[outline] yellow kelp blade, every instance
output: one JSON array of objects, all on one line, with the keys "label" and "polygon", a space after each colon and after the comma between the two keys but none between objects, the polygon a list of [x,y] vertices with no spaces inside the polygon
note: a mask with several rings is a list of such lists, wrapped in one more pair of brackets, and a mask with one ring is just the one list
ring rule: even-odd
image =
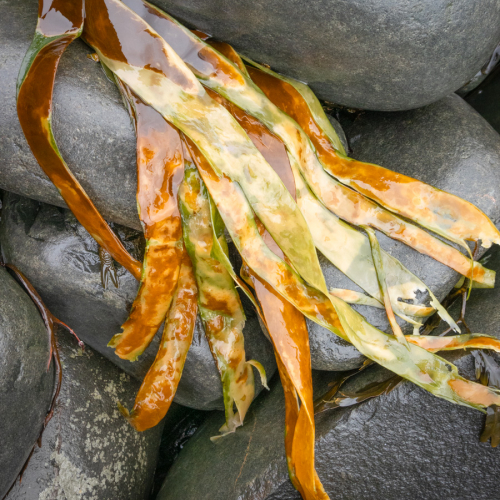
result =
[{"label": "yellow kelp blade", "polygon": [[137,172],[138,182],[137,197],[139,216],[145,232],[146,248],[140,286],[127,321],[122,326],[123,331],[112,338],[109,344],[120,358],[134,361],[145,350],[160,327],[169,309],[180,271],[183,249],[181,219],[177,203],[177,192],[183,178],[184,168],[181,142],[178,131],[166,121],[157,111],[145,104],[122,82],[117,81],[119,87],[135,122],[137,141]]},{"label": "yellow kelp blade", "polygon": [[429,336],[425,335],[415,336],[406,336],[407,341],[424,349],[431,352],[436,352],[444,350],[475,349],[490,349],[500,353],[500,341],[494,337],[481,334],[462,334],[464,335],[452,336],[446,336],[442,337],[438,336]]},{"label": "yellow kelp blade", "polygon": [[[207,339],[221,377],[224,399],[226,422],[221,430],[223,434],[234,432],[236,428],[242,424],[247,411],[254,397],[254,378],[251,364],[246,361],[243,332],[245,317],[240,298],[230,275],[219,261],[213,256],[214,232],[212,227],[209,196],[196,168],[190,161],[189,152],[185,149],[185,177],[179,192],[179,202],[182,216],[184,240],[194,268],[199,290],[199,310],[204,326]],[[224,238],[223,226],[220,236]],[[236,404],[237,412],[233,412]]]},{"label": "yellow kelp blade", "polygon": [[191,344],[197,316],[197,286],[188,254],[184,251],[182,264],[172,303],[167,316],[159,350],[153,364],[147,373],[137,394],[134,406],[130,413],[124,407],[119,404],[120,410],[135,429],[139,431],[144,431],[158,424],[166,414],[174,398],[182,373],[187,353]]},{"label": "yellow kelp blade", "polygon": [[251,77],[274,103],[295,119],[308,135],[324,168],[338,180],[394,212],[410,219],[452,241],[462,244],[464,240],[481,241],[484,247],[489,247],[493,243],[500,243],[500,233],[489,218],[480,210],[468,201],[412,178],[373,164],[369,164],[348,158],[338,147],[338,141],[332,141],[322,128],[325,122],[313,97],[313,93],[306,85],[273,72],[269,69],[251,62],[259,70],[249,69]]},{"label": "yellow kelp blade", "polygon": [[[169,43],[188,66],[206,86],[214,90],[259,120],[284,142],[289,152],[296,160],[308,183],[324,204],[342,218],[353,224],[372,226],[449,266],[467,276],[473,275],[473,280],[485,282],[492,286],[494,282],[494,274],[486,271],[478,264],[474,264],[456,249],[380,207],[360,194],[339,183],[324,171],[323,167],[316,155],[314,146],[297,122],[268,99],[264,94],[238,66],[159,9],[141,0],[124,0],[134,11],[154,27],[163,39]],[[253,68],[249,68],[250,76],[256,79]]]},{"label": "yellow kelp blade", "polygon": [[73,175],[59,152],[52,130],[52,101],[55,77],[60,58],[69,44],[82,33],[84,18],[84,9],[82,0],[68,2],[63,0],[39,0],[39,17],[34,37],[22,63],[17,84],[17,108],[19,120],[29,146],[40,166],[57,188],[68,206],[80,222],[100,246],[104,248],[138,280],[141,272],[141,265],[126,250],[118,238],[104,220],[78,181]]},{"label": "yellow kelp blade", "polygon": [[[190,138],[208,159],[218,175],[226,175],[241,186],[256,213],[293,265],[304,278],[312,283],[322,276],[314,246],[306,223],[294,201],[279,178],[228,111],[210,98],[188,67],[151,27],[118,0],[87,0],[86,5],[86,20],[83,38],[96,50],[100,59],[116,76],[130,87],[143,101],[156,109],[166,119]],[[135,43],[127,43],[132,37]],[[296,234],[302,234],[298,240]]]}]

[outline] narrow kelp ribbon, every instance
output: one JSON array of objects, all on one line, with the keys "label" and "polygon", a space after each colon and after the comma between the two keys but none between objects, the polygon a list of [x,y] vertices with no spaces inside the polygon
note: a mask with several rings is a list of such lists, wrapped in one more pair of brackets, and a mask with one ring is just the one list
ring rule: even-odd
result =
[{"label": "narrow kelp ribbon", "polygon": [[154,362],[148,371],[137,394],[134,406],[130,413],[120,404],[119,409],[133,427],[139,431],[144,431],[158,424],[168,411],[175,395],[182,373],[186,357],[192,341],[197,315],[197,287],[190,259],[186,251],[184,250],[181,268],[173,298],[167,317],[158,352]]},{"label": "narrow kelp ribbon", "polygon": [[[216,258],[212,251],[215,237],[225,246],[224,226],[220,223],[218,228],[212,228],[209,195],[196,168],[191,162],[189,151],[184,149],[185,165],[185,176],[179,192],[179,203],[182,216],[184,241],[194,269],[199,291],[199,310],[209,345],[221,377],[224,399],[226,422],[220,431],[224,434],[234,432],[236,428],[242,424],[255,392],[252,365],[257,365],[260,372],[265,373],[259,363],[246,361],[243,330],[246,319],[240,299],[232,278],[225,268]],[[236,414],[233,407],[237,408]]]},{"label": "narrow kelp ribbon", "polygon": [[71,172],[62,157],[56,144],[52,128],[52,104],[55,76],[60,59],[67,46],[82,33],[84,21],[84,9],[83,0],[70,1],[60,0],[39,0],[38,22],[34,37],[22,63],[17,84],[17,110],[20,123],[29,146],[40,166],[57,188],[68,206],[80,222],[101,247],[105,248],[113,257],[139,280],[142,266],[126,250],[118,238],[104,220],[78,181]]},{"label": "narrow kelp ribbon", "polygon": [[[394,212],[410,219],[452,241],[460,243],[464,240],[481,241],[486,248],[492,243],[500,243],[500,233],[486,215],[479,209],[469,202],[418,180],[377,165],[366,163],[349,158],[324,133],[318,123],[318,117],[311,112],[312,91],[304,84],[278,74],[265,67],[249,61],[258,71],[252,69],[248,70],[252,78],[273,102],[292,116],[306,132],[316,149],[318,157],[327,171],[344,184],[354,189]],[[293,109],[286,107],[285,101],[294,102]]]},{"label": "narrow kelp ribbon", "polygon": [[109,344],[119,357],[133,361],[143,352],[157,332],[168,311],[180,272],[183,249],[181,219],[177,202],[177,193],[184,174],[184,165],[181,142],[178,131],[151,107],[145,104],[125,85],[117,79],[118,85],[134,121],[137,135],[137,174],[138,179],[137,198],[138,209],[146,240],[146,248],[140,286],[128,319],[122,326],[123,331],[113,337]]},{"label": "narrow kelp ribbon", "polygon": [[[288,150],[296,159],[308,182],[321,200],[341,217],[356,225],[370,225],[405,243],[468,276],[473,272],[474,280],[486,282],[493,286],[494,274],[475,264],[455,249],[375,204],[360,194],[345,187],[325,172],[320,159],[316,157],[316,150],[309,138],[296,121],[269,100],[245,73],[216,50],[159,9],[141,0],[124,0],[127,5],[150,24],[173,48],[204,85],[214,90],[259,120],[284,141]],[[452,234],[447,226],[439,229],[439,234],[446,234],[450,240],[464,244],[463,239],[483,240],[483,246],[489,246],[489,241],[497,241],[499,233],[489,219],[473,205],[456,197],[440,191],[453,199],[455,204],[459,204],[463,213],[476,222],[476,232],[471,232],[471,228],[462,228],[463,235],[457,228]],[[323,114],[316,105],[312,114],[316,119]],[[323,139],[337,136],[331,129],[331,133],[325,133]],[[321,122],[326,126],[324,115]],[[440,207],[442,211],[446,211],[446,207]]]},{"label": "narrow kelp ribbon", "polygon": [[194,142],[211,163],[213,169],[221,175],[226,175],[240,185],[258,216],[296,269],[309,281],[313,282],[322,278],[316,253],[306,222],[292,198],[279,178],[228,111],[210,98],[189,68],[153,29],[118,0],[87,0],[86,5],[86,20],[83,37],[96,51],[100,60],[137,94],[143,101],[153,107]]}]

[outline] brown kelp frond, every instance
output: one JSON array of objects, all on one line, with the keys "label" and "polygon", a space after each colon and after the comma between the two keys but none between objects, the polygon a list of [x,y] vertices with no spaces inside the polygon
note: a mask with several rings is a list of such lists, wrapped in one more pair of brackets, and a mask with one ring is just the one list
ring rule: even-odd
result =
[{"label": "brown kelp frond", "polygon": [[[152,28],[117,0],[89,0],[86,4],[87,17],[84,32],[85,39],[98,53],[101,61],[105,64],[145,102],[151,105],[195,143],[217,174],[227,176],[239,184],[256,213],[293,265],[307,281],[313,282],[322,279],[317,257],[307,225],[297,206],[279,178],[226,109],[210,98],[189,68]],[[120,37],[130,37],[131,32],[135,34],[135,44],[120,44]],[[298,233],[302,238],[295,238]]]},{"label": "brown kelp frond", "polygon": [[19,120],[28,143],[40,166],[57,188],[65,201],[76,217],[101,247],[105,248],[113,257],[138,279],[140,275],[141,266],[125,249],[118,238],[104,220],[78,181],[70,171],[59,152],[52,130],[52,100],[55,76],[60,59],[67,46],[82,33],[84,19],[83,0],[70,2],[47,0],[41,0],[39,11],[40,15],[34,37],[22,63],[17,84],[17,108]]},{"label": "brown kelp frond", "polygon": [[481,241],[484,247],[488,247],[493,243],[500,243],[500,233],[488,217],[479,209],[467,201],[417,180],[376,165],[364,163],[347,157],[337,146],[337,141],[332,141],[322,128],[325,118],[317,119],[321,113],[304,84],[282,76],[252,62],[257,69],[249,68],[249,73],[270,99],[299,123],[311,140],[319,159],[326,170],[339,181],[361,193],[394,212],[410,219],[450,240],[463,245],[464,240]]},{"label": "brown kelp frond", "polygon": [[191,344],[197,315],[197,287],[189,255],[184,251],[180,273],[173,299],[167,316],[159,350],[153,364],[146,375],[138,392],[133,409],[130,413],[123,406],[119,405],[120,410],[135,429],[139,431],[147,430],[160,422],[169,409],[176,392],[182,373],[187,353]]},{"label": "brown kelp frond", "polygon": [[[222,435],[233,432],[237,427],[243,424],[244,417],[254,397],[254,377],[251,364],[246,361],[244,345],[243,329],[245,322],[245,317],[240,299],[232,278],[225,268],[215,257],[212,251],[215,239],[219,239],[219,243],[225,245],[223,225],[218,228],[218,235],[212,226],[210,200],[207,190],[186,149],[185,154],[185,177],[179,192],[179,203],[182,216],[184,241],[194,268],[199,291],[199,310],[204,326],[207,339],[221,377],[224,399],[226,422],[221,429]],[[236,404],[237,412],[233,412]]]},{"label": "brown kelp frond", "polygon": [[[431,336],[427,335],[409,336],[405,336],[409,343],[417,345],[430,352],[436,352],[444,350],[474,349],[490,349],[500,353],[500,341],[494,337],[476,333],[477,334],[466,334],[454,336]],[[499,377],[498,384],[490,384],[497,386],[500,390],[500,379]],[[500,368],[497,373],[500,376]],[[485,385],[489,385],[487,381]]]},{"label": "brown kelp frond", "polygon": [[183,177],[184,168],[182,148],[179,132],[151,107],[145,104],[129,89],[122,82],[117,81],[123,96],[129,103],[136,126],[137,144],[137,163],[138,183],[137,196],[139,215],[145,231],[146,247],[140,286],[128,319],[122,326],[123,332],[114,336],[110,343],[119,357],[133,361],[144,351],[158,330],[168,311],[179,275],[183,251],[181,219],[177,203],[177,192]]}]

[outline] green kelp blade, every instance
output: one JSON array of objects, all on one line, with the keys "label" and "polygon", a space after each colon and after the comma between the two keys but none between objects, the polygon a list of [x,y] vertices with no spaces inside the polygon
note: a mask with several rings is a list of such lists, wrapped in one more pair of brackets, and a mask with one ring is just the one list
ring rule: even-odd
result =
[{"label": "green kelp blade", "polygon": [[[223,106],[211,99],[188,67],[162,38],[152,31],[151,27],[118,0],[87,0],[86,5],[86,22],[84,32],[85,39],[96,51],[101,61],[109,68],[145,102],[162,114],[164,118],[175,126],[191,139],[207,158],[218,175],[226,175],[240,185],[259,218],[296,269],[310,283],[323,279],[316,253],[306,222],[295,203],[278,176],[265,160],[236,121]],[[133,34],[134,44],[124,43]],[[298,233],[302,238],[295,238]]]},{"label": "green kelp blade", "polygon": [[304,97],[304,85],[275,73],[269,69],[252,63],[258,69],[248,68],[252,78],[273,102],[298,122],[311,140],[318,158],[328,173],[340,181],[390,210],[414,221],[442,236],[465,247],[464,240],[482,241],[483,246],[488,247],[494,242],[500,243],[500,233],[489,218],[480,210],[469,202],[449,193],[437,189],[425,183],[379,166],[358,161],[345,156],[321,129],[324,120],[317,121],[317,113],[311,109],[311,100]]},{"label": "green kelp blade", "polygon": [[121,264],[139,280],[142,266],[126,250],[118,238],[104,220],[78,181],[70,171],[59,151],[52,131],[52,102],[55,77],[60,58],[69,44],[81,35],[84,21],[84,9],[82,0],[71,1],[55,0],[39,0],[39,16],[34,38],[23,60],[17,82],[17,110],[20,123],[29,146],[40,166],[57,188],[68,206],[80,222],[101,247],[105,249]]},{"label": "green kelp blade", "polygon": [[210,164],[200,156],[193,158],[203,179],[238,250],[249,267],[306,316],[353,344],[362,354],[397,374],[411,381],[435,395],[452,402],[482,410],[489,405],[500,403],[500,394],[496,391],[465,379],[459,375],[456,367],[442,358],[411,343],[407,346],[400,344],[394,336],[385,334],[371,325],[359,314],[343,301],[325,291],[306,284],[295,271],[266,246],[260,235],[250,206],[239,186],[227,178],[219,178],[211,168]]},{"label": "green kelp blade", "polygon": [[[288,115],[293,114],[294,102],[285,101],[286,113],[272,102],[263,94],[270,89],[261,86],[262,90],[234,63],[161,10],[142,0],[125,0],[126,4],[155,28],[162,38],[168,42],[188,66],[206,86],[217,92],[259,120],[284,142],[290,154],[295,157],[309,184],[324,204],[342,218],[353,224],[372,226],[447,265],[469,277],[472,269],[474,280],[494,284],[494,273],[488,272],[478,264],[473,263],[457,250],[393,214],[383,209],[360,194],[339,183],[326,173],[321,162],[315,154],[321,144],[313,145],[310,139],[294,119]],[[483,237],[492,226],[491,221],[481,213],[482,219]],[[331,154],[337,154],[326,135],[323,139],[326,148],[330,144]],[[280,99],[287,99],[286,92],[277,92]],[[478,210],[470,204],[463,202],[473,212]],[[257,75],[249,68],[251,77],[255,79]],[[457,241],[456,235],[448,235],[453,241]],[[306,117],[307,123],[316,123]],[[274,78],[273,84],[282,82]],[[259,71],[260,75],[267,75]]]},{"label": "green kelp blade", "polygon": [[141,101],[125,84],[118,80],[116,82],[121,92],[135,126],[137,141],[137,205],[146,240],[146,247],[140,285],[128,318],[122,326],[122,332],[114,336],[108,345],[115,348],[115,354],[121,358],[133,361],[143,353],[159,329],[167,314],[175,291],[180,272],[183,252],[182,224],[177,202],[177,194],[184,175],[184,165],[181,139],[178,130],[167,122],[158,112]]},{"label": "green kelp blade", "polygon": [[[294,158],[289,154],[290,165],[293,171],[297,193],[297,202],[308,223],[315,244],[325,257],[354,282],[382,304],[383,300],[379,287],[377,273],[374,263],[370,243],[367,237],[338,218],[321,203],[314,195],[304,181]],[[420,318],[430,315],[435,311],[454,329],[459,331],[458,327],[455,322],[435,297],[431,290],[396,259],[382,250],[382,258],[389,295],[394,312],[403,319],[418,327],[421,323]],[[430,308],[406,303],[416,300],[420,293],[427,293],[431,299]]]},{"label": "green kelp blade", "polygon": [[[199,309],[209,344],[220,374],[223,388],[226,422],[221,430],[223,434],[235,431],[238,426],[242,425],[246,413],[254,397],[254,378],[251,363],[246,361],[244,345],[243,329],[245,322],[245,317],[238,293],[231,277],[222,264],[213,257],[212,248],[215,240],[211,224],[209,196],[196,168],[186,154],[185,177],[179,193],[179,202],[182,216],[185,245],[192,261],[199,290]],[[264,368],[259,364],[259,371]],[[236,404],[237,412],[233,412]]]}]

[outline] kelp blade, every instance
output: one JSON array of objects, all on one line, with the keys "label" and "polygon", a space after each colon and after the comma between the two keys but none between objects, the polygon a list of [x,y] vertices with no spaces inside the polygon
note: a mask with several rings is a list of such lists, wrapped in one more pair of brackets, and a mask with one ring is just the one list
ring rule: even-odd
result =
[{"label": "kelp blade", "polygon": [[122,326],[123,331],[113,337],[109,344],[120,358],[134,361],[144,351],[158,330],[169,309],[180,271],[183,249],[181,219],[177,203],[178,188],[183,178],[184,166],[181,141],[177,130],[171,125],[155,110],[141,101],[126,85],[118,81],[119,87],[128,105],[136,125],[137,145],[137,170],[138,182],[137,197],[139,214],[144,230],[146,241],[146,248],[140,286],[128,319]]},{"label": "kelp blade", "polygon": [[137,395],[133,409],[130,413],[120,405],[120,409],[132,426],[139,431],[144,431],[158,424],[166,414],[174,397],[181,377],[186,356],[192,341],[197,314],[197,287],[189,257],[185,251],[182,264],[173,300],[168,314],[159,349],[154,362],[145,377]]},{"label": "kelp blade", "polygon": [[[273,72],[269,69],[251,62],[258,70],[250,68],[249,72],[252,78],[273,102],[293,117],[305,131],[315,147],[318,157],[327,171],[340,181],[392,211],[410,219],[452,241],[461,243],[465,240],[482,241],[484,247],[488,247],[493,243],[500,243],[500,233],[488,217],[471,203],[456,196],[433,187],[425,183],[374,164],[369,164],[348,158],[338,147],[338,143],[327,136],[320,126],[317,112],[313,111],[314,102],[308,97],[305,85]],[[286,106],[283,101],[293,102],[293,106]]]},{"label": "kelp blade", "polygon": [[[241,186],[256,213],[293,265],[308,282],[315,282],[322,279],[314,246],[306,223],[298,208],[277,175],[264,159],[232,116],[221,106],[208,96],[196,78],[175,52],[139,17],[117,0],[88,0],[86,4],[87,15],[84,33],[85,40],[93,46],[102,61],[144,101],[152,106],[193,141],[207,158],[218,175],[227,175]],[[125,43],[130,37],[134,37],[134,44]],[[299,240],[296,234],[303,235]]]},{"label": "kelp blade", "polygon": [[[221,377],[223,390],[226,420],[225,426],[220,430],[224,433],[233,432],[238,426],[242,425],[245,415],[254,396],[254,378],[251,364],[246,361],[244,345],[243,331],[245,317],[240,299],[230,275],[212,253],[213,241],[216,237],[224,239],[223,227],[220,235],[214,233],[211,221],[209,196],[196,168],[190,161],[189,153],[186,149],[184,153],[186,165],[184,181],[179,192],[179,201],[182,213],[184,241],[194,267],[199,290],[199,308],[207,339]],[[238,411],[234,413],[234,404]]]},{"label": "kelp blade", "polygon": [[17,108],[19,120],[27,141],[40,166],[57,188],[68,206],[79,221],[97,242],[100,246],[104,248],[138,280],[141,272],[141,265],[126,250],[118,238],[104,220],[78,181],[70,171],[59,151],[52,131],[52,101],[55,76],[60,58],[69,44],[82,33],[84,18],[83,0],[69,2],[62,0],[39,0],[39,17],[35,35],[22,63],[17,84]]}]

